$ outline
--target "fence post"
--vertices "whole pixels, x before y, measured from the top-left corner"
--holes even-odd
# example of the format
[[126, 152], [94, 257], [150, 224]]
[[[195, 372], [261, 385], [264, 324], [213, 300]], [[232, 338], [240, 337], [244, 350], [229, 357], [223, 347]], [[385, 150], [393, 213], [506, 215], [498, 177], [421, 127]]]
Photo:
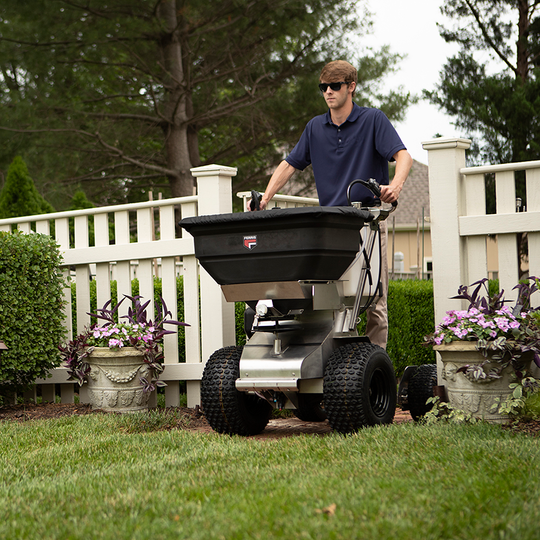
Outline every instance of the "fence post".
[[440, 323], [448, 309], [461, 309], [461, 301], [448, 299], [455, 295], [466, 274], [466, 261], [464, 255], [464, 240], [460, 237], [458, 218], [464, 214], [465, 205], [463, 179], [459, 170], [465, 167], [465, 152], [471, 145], [470, 139], [454, 138], [441, 138], [423, 142], [423, 148], [428, 151], [430, 207], [431, 234], [433, 265], [433, 275], [435, 318], [436, 324]]
[[[219, 286], [202, 267], [200, 273], [201, 315], [202, 361], [205, 362], [214, 351], [223, 347], [235, 344], [235, 314], [234, 303], [227, 303]], [[232, 212], [232, 178], [237, 172], [236, 168], [217, 165], [210, 165], [191, 169], [191, 173], [197, 181], [198, 215], [222, 214]], [[187, 381], [187, 388], [188, 408], [200, 403], [200, 381]]]

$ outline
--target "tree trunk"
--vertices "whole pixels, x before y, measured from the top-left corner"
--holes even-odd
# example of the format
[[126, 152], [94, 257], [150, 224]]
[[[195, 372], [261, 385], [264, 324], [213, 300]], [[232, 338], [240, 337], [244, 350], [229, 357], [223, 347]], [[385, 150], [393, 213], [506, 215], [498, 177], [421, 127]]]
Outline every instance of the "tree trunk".
[[168, 123], [164, 130], [167, 167], [175, 173], [169, 176], [172, 197], [176, 197], [193, 195], [193, 179], [190, 172], [192, 165], [189, 150], [188, 127], [187, 100], [184, 72], [182, 62], [182, 53], [177, 16], [177, 0], [161, 0], [158, 9], [158, 15], [162, 24], [161, 52], [166, 72], [164, 83], [165, 95], [163, 106], [163, 115]]
[[529, 45], [528, 41], [530, 20], [529, 22], [529, 0], [519, 0], [517, 1], [519, 15], [518, 28], [517, 53], [516, 71], [518, 79], [522, 85], [528, 81], [529, 67]]

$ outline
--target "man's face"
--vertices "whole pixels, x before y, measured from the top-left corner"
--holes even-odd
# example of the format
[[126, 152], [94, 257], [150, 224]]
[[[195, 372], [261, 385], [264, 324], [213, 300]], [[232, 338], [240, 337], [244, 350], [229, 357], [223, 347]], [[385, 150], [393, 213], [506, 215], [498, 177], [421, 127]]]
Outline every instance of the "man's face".
[[[349, 99], [349, 94], [351, 97], [355, 87], [355, 82], [347, 84], [342, 84], [340, 89], [338, 91], [334, 91], [329, 86], [323, 94], [325, 100], [329, 109], [339, 109], [345, 105], [346, 105]], [[322, 81], [320, 82], [328, 84], [335, 81]]]

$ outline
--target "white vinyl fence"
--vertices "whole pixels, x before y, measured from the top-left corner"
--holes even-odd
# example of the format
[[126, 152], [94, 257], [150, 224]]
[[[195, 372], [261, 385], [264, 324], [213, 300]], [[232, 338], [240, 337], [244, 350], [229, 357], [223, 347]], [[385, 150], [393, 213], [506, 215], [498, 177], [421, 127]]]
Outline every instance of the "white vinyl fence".
[[[177, 277], [179, 270], [183, 278], [184, 310], [183, 320], [191, 326], [185, 327], [185, 363], [179, 363], [178, 338], [177, 333], [165, 336], [164, 343], [165, 369], [161, 378], [168, 383], [165, 392], [166, 406], [178, 406], [180, 397], [179, 381], [186, 381], [189, 407], [200, 404], [200, 384], [204, 363], [215, 350], [235, 343], [234, 304], [226, 302], [220, 288], [206, 272], [200, 268], [194, 254], [193, 237], [178, 226], [179, 219], [192, 216], [232, 212], [232, 177], [236, 175], [236, 169], [217, 165], [196, 168], [191, 171], [197, 182], [196, 196], [0, 220], [0, 231], [10, 231], [13, 224], [22, 232], [50, 234], [54, 222], [54, 233], [64, 259], [64, 274], [76, 281], [76, 312], [77, 328], [72, 328], [72, 304], [70, 287], [65, 290], [65, 319], [69, 337], [80, 332], [90, 321], [90, 279], [95, 280], [98, 309], [111, 299], [111, 278], [116, 280], [119, 301], [125, 295], [132, 295], [132, 279], [135, 267], [139, 285], [139, 294], [146, 300], [152, 300], [147, 312], [153, 313], [154, 277], [157, 272], [162, 279], [162, 295], [173, 319], [177, 319]], [[69, 403], [74, 401], [75, 385], [67, 380], [66, 367], [59, 367], [51, 373], [52, 377], [38, 381], [44, 401], [54, 401], [56, 388], [59, 384], [62, 403]], [[319, 204], [316, 199], [301, 199], [297, 197], [276, 196], [275, 203], [283, 207]], [[87, 402], [86, 390], [84, 386], [80, 390], [80, 401]], [[129, 306], [125, 301], [121, 307], [120, 315], [125, 315]], [[26, 398], [35, 399], [35, 388]], [[170, 325], [168, 329], [177, 330], [175, 326]]]

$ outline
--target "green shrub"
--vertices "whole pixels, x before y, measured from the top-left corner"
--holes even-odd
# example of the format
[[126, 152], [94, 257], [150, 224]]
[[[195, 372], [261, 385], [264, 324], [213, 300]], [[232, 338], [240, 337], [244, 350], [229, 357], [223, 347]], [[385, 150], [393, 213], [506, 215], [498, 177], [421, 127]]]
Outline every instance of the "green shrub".
[[526, 398], [524, 403], [523, 410], [521, 414], [524, 418], [538, 420], [540, 417], [540, 392], [536, 392]]
[[394, 364], [397, 376], [401, 376], [408, 365], [421, 365], [435, 362], [435, 355], [432, 348], [424, 345], [424, 336], [433, 332], [435, 328], [434, 316], [433, 283], [429, 280], [402, 280], [389, 282], [388, 307], [389, 333], [387, 351]]
[[64, 280], [59, 268], [61, 257], [55, 242], [51, 237], [44, 235], [0, 232], [0, 339], [10, 348], [0, 356], [0, 391], [3, 395], [23, 390], [37, 378], [45, 378], [49, 370], [60, 365], [58, 346], [64, 334], [63, 317], [63, 296]]
[[[421, 365], [435, 362], [435, 355], [432, 348], [424, 346], [424, 336], [433, 332], [435, 328], [434, 317], [433, 283], [429, 280], [396, 280], [389, 282], [388, 299], [388, 319], [389, 325], [387, 351], [394, 365], [398, 378], [402, 375], [405, 368], [409, 365]], [[363, 313], [358, 326], [359, 335], [363, 335], [366, 323], [366, 315]]]
[[236, 345], [241, 346], [245, 345], [246, 341], [246, 337], [244, 325], [244, 313], [247, 305], [243, 302], [235, 302], [235, 317], [236, 339]]

